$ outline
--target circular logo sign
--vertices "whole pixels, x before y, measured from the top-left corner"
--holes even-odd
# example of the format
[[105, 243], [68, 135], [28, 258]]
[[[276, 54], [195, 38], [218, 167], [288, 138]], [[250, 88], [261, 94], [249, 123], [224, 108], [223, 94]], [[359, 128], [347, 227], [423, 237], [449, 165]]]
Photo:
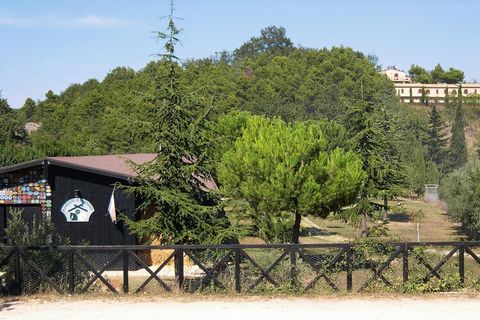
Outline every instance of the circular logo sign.
[[91, 214], [95, 211], [93, 205], [89, 201], [82, 198], [74, 198], [65, 202], [60, 211], [65, 215], [67, 222], [89, 222]]

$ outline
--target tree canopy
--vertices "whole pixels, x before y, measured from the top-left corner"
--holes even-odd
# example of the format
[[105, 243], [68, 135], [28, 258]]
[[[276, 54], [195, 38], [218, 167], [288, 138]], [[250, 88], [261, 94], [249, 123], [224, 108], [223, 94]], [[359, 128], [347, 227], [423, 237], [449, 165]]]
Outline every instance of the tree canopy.
[[286, 211], [296, 216], [292, 231], [292, 243], [298, 243], [301, 216], [309, 214], [325, 217], [329, 212], [335, 211], [355, 201], [365, 176], [360, 159], [352, 152], [338, 148], [332, 149], [327, 140], [322, 126], [316, 123], [299, 122], [292, 124], [288, 124], [278, 118], [268, 119], [261, 117], [252, 117], [248, 121], [241, 137], [236, 141], [233, 149], [225, 153], [220, 166], [219, 175], [220, 181], [227, 195], [247, 201], [259, 217], [268, 213], [279, 214]]
[[417, 65], [412, 65], [409, 70], [409, 75], [414, 82], [425, 83], [437, 83], [456, 84], [460, 83], [464, 81], [464, 72], [458, 69], [451, 67], [445, 71], [441, 65], [437, 64], [433, 70], [429, 71]]

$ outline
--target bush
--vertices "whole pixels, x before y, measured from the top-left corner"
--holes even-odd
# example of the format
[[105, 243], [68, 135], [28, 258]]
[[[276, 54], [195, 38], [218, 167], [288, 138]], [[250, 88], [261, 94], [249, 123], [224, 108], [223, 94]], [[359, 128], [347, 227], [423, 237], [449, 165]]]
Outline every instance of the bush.
[[[53, 243], [63, 245], [69, 244], [69, 240], [59, 236], [51, 222], [41, 222], [34, 220], [30, 231], [27, 224], [22, 218], [22, 210], [12, 210], [8, 226], [5, 230], [7, 245], [14, 246], [24, 246], [28, 247], [37, 246], [45, 246]], [[26, 258], [42, 269], [50, 279], [56, 283], [59, 287], [66, 289], [68, 285], [67, 280], [68, 271], [66, 260], [61, 258], [62, 253], [57, 250], [52, 250], [48, 248], [41, 248], [43, 249], [23, 250]], [[37, 287], [34, 287], [39, 277], [38, 272], [29, 265], [25, 263], [25, 259], [21, 259], [20, 268], [22, 279], [22, 289], [29, 291], [40, 291], [49, 289], [41, 284]], [[10, 263], [5, 266], [5, 277], [3, 281], [4, 294], [8, 294], [18, 292], [17, 282], [14, 278], [14, 260], [10, 258]], [[83, 266], [78, 265], [74, 266], [75, 274], [75, 280], [77, 284], [84, 283], [88, 277], [88, 273]]]
[[480, 161], [472, 161], [465, 166], [454, 171], [444, 178], [439, 189], [441, 198], [446, 201], [448, 208], [448, 215], [454, 220], [462, 223], [463, 228], [468, 235], [475, 240], [479, 238], [480, 224]]

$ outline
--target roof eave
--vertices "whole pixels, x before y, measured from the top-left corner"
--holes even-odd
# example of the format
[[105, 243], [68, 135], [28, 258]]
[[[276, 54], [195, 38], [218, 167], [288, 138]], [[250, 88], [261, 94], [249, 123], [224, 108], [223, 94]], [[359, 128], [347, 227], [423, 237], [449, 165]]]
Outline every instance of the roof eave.
[[12, 172], [43, 165], [44, 162], [48, 162], [49, 165], [54, 165], [71, 169], [102, 175], [118, 179], [129, 181], [135, 179], [135, 175], [121, 174], [106, 170], [96, 169], [91, 167], [74, 164], [49, 157], [38, 159], [0, 168], [0, 174]]

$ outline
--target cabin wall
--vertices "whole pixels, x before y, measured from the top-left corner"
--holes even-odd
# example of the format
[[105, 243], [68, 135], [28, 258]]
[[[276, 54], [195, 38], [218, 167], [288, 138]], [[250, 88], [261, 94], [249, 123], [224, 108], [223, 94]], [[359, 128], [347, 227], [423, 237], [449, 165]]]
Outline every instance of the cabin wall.
[[[119, 180], [112, 178], [87, 172], [56, 166], [50, 166], [48, 180], [52, 189], [52, 221], [60, 235], [70, 238], [71, 244], [110, 245], [132, 244], [136, 243], [135, 237], [129, 235], [123, 223], [119, 222], [115, 223], [112, 222], [108, 212], [108, 208], [114, 184]], [[75, 190], [79, 190], [81, 197], [89, 201], [93, 206], [95, 210], [88, 222], [67, 222], [65, 215], [61, 212], [61, 208], [66, 201], [75, 197]], [[135, 217], [135, 199], [120, 190], [115, 190], [115, 202], [117, 211], [133, 218]]]

